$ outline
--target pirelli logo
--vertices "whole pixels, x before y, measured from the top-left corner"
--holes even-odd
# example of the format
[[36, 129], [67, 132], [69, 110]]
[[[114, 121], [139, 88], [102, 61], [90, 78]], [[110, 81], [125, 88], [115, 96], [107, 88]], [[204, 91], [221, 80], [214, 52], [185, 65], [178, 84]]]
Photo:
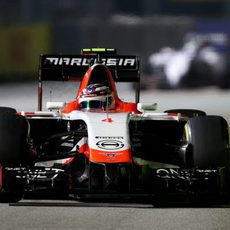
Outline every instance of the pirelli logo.
[[[94, 63], [96, 62], [96, 58], [84, 57], [45, 57], [43, 64], [45, 65], [52, 66], [76, 66], [89, 66], [90, 63]], [[136, 58], [130, 58], [121, 57], [117, 58], [102, 58], [102, 60], [103, 64], [107, 66], [129, 67], [134, 68], [136, 65]]]

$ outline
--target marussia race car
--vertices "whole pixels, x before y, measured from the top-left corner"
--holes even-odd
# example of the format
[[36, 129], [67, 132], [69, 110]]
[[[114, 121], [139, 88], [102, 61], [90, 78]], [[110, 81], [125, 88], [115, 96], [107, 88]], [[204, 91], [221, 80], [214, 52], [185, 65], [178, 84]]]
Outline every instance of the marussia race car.
[[[38, 112], [17, 112], [12, 108], [0, 107], [0, 114], [0, 196], [2, 201], [15, 202], [20, 200], [25, 194], [44, 193], [73, 195], [79, 197], [89, 195], [113, 196], [114, 195], [156, 197], [166, 194], [183, 194], [190, 197], [211, 195], [220, 196], [228, 194], [229, 188], [229, 166], [230, 160], [228, 126], [227, 122], [221, 116], [209, 116], [200, 110], [178, 109], [169, 110], [162, 113], [155, 113], [155, 105], [146, 105], [139, 103], [139, 59], [135, 56], [125, 56], [117, 55], [114, 49], [83, 49], [81, 55], [41, 55], [40, 60], [38, 88]], [[42, 111], [42, 81], [81, 81], [75, 100], [68, 102], [47, 102], [47, 111]], [[115, 82], [136, 82], [136, 103], [127, 103], [118, 98]]]

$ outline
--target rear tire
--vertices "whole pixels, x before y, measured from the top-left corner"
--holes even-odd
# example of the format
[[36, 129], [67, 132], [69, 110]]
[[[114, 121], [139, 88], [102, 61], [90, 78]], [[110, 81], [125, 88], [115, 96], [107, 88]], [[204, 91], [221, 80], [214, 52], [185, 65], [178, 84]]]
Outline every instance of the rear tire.
[[207, 114], [203, 111], [194, 109], [172, 109], [164, 111], [166, 113], [174, 113], [178, 114], [179, 113], [186, 116], [191, 117], [204, 116]]

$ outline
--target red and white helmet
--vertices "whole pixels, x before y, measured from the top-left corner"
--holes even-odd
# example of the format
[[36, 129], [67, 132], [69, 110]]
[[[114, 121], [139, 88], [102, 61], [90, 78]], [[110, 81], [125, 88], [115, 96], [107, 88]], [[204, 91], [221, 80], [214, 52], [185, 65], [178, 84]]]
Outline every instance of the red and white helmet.
[[102, 84], [96, 83], [97, 84], [92, 84], [88, 85], [85, 89], [83, 89], [82, 93], [79, 98], [79, 101], [80, 109], [85, 110], [89, 110], [87, 111], [94, 110], [98, 110], [105, 111], [108, 106], [108, 109], [114, 109], [115, 107], [115, 103], [113, 94], [109, 87]]

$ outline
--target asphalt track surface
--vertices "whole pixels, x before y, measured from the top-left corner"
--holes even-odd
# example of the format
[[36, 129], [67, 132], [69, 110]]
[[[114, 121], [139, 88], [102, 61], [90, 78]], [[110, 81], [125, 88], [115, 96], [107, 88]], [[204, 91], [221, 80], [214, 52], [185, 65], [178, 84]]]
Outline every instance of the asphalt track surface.
[[[212, 230], [226, 230], [230, 229], [230, 204], [193, 207], [188, 205], [177, 207], [156, 207], [151, 204], [141, 203], [121, 203], [81, 202], [70, 200], [23, 200], [18, 204], [0, 204], [0, 230], [11, 229], [95, 229], [101, 230], [106, 229], [143, 229], [160, 229], [164, 230], [171, 229], [191, 229], [204, 230], [208, 229]], [[172, 108], [193, 108], [205, 110], [209, 114], [215, 114], [224, 116], [230, 123], [230, 91], [221, 91], [214, 88], [208, 88], [206, 89], [193, 90], [187, 91], [183, 90], [177, 91], [164, 91], [150, 90], [143, 92], [141, 102], [151, 103], [156, 102], [159, 104], [159, 112]], [[0, 105], [13, 107], [20, 111], [32, 111], [37, 109], [37, 88], [36, 83], [25, 83], [23, 84], [8, 84], [0, 85]], [[131, 89], [126, 85], [120, 91], [121, 98], [131, 99], [126, 95], [128, 95]], [[45, 96], [54, 101], [54, 94], [50, 92]], [[57, 95], [62, 97], [67, 95], [66, 91], [59, 91]]]

